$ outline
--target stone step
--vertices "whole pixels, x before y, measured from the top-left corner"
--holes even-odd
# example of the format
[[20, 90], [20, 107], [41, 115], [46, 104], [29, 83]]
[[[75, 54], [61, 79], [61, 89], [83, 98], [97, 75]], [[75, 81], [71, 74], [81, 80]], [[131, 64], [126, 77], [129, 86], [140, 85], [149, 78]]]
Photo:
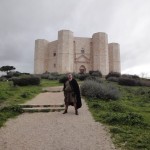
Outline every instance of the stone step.
[[23, 112], [57, 112], [55, 111], [59, 112], [64, 110], [66, 108], [62, 107], [33, 107], [31, 108], [22, 108]]
[[53, 105], [49, 104], [51, 105], [45, 105], [31, 104], [20, 104], [19, 106], [22, 108], [28, 108], [41, 107], [39, 108], [44, 107], [64, 107], [64, 104], [56, 104], [58, 105], [54, 104], [56, 105], [52, 104]]

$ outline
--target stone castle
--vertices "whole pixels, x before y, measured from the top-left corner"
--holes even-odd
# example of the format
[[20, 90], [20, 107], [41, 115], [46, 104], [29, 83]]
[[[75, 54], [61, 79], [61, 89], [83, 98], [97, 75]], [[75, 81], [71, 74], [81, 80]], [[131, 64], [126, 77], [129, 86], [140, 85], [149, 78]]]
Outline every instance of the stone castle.
[[58, 40], [50, 42], [46, 40], [42, 39], [37, 39], [35, 42], [35, 46], [34, 67], [34, 73], [37, 74], [41, 74], [47, 72], [51, 72], [65, 73], [69, 72], [82, 73], [87, 73], [90, 71], [101, 71], [102, 75], [106, 75], [110, 72], [121, 72], [120, 61], [120, 47], [118, 43], [108, 43], [108, 39], [107, 34], [102, 32], [94, 33], [92, 37], [93, 38], [81, 37], [75, 37], [73, 36], [73, 32], [68, 30], [60, 30], [62, 31], [58, 31]]

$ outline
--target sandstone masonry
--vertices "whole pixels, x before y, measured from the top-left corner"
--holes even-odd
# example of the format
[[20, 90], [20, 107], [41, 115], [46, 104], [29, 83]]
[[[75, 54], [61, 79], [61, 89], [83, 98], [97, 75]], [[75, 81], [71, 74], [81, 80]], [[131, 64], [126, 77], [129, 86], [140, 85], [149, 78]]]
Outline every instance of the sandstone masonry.
[[79, 37], [75, 37], [73, 36], [73, 32], [68, 30], [62, 30], [58, 32], [58, 40], [50, 42], [46, 40], [42, 39], [37, 39], [35, 42], [35, 46], [34, 67], [34, 73], [37, 74], [41, 74], [47, 71], [48, 72], [56, 72], [61, 73], [74, 72], [79, 73], [79, 72], [83, 73], [87, 73], [92, 70], [97, 72], [97, 70], [101, 71], [103, 75], [107, 75], [110, 72], [121, 72], [120, 61], [120, 47], [118, 43], [109, 43], [108, 45], [108, 39], [107, 34], [102, 32], [94, 33], [92, 37], [92, 38]]

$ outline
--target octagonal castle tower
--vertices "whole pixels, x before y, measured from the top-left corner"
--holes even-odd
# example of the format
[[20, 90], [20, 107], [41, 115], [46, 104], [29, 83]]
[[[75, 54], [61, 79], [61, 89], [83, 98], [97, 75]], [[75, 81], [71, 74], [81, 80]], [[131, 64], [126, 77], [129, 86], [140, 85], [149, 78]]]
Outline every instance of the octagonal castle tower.
[[121, 72], [120, 63], [120, 47], [118, 43], [112, 43], [108, 44], [108, 38], [107, 34], [102, 32], [94, 33], [92, 37], [93, 38], [81, 37], [75, 37], [73, 36], [73, 32], [68, 30], [62, 30], [58, 32], [58, 40], [50, 42], [47, 42], [49, 41], [43, 39], [39, 39], [35, 41], [35, 45], [34, 66], [34, 73], [37, 74], [41, 74], [47, 72], [52, 72], [65, 73], [70, 72], [83, 73], [87, 73], [90, 71], [101, 71], [102, 75], [106, 75], [110, 72]]

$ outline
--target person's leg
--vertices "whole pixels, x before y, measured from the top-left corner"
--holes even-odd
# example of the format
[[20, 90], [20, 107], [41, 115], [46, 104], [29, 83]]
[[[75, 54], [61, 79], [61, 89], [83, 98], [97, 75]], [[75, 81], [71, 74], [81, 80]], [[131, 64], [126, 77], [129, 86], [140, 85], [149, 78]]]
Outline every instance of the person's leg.
[[74, 104], [75, 110], [75, 114], [78, 115], [78, 112], [76, 102]]
[[68, 107], [68, 95], [65, 91], [64, 93], [64, 98], [65, 96], [64, 100], [65, 104], [65, 109], [63, 113], [63, 114], [67, 113]]
[[64, 110], [63, 114], [67, 113], [68, 108], [68, 104], [66, 102], [65, 107], [65, 112]]

